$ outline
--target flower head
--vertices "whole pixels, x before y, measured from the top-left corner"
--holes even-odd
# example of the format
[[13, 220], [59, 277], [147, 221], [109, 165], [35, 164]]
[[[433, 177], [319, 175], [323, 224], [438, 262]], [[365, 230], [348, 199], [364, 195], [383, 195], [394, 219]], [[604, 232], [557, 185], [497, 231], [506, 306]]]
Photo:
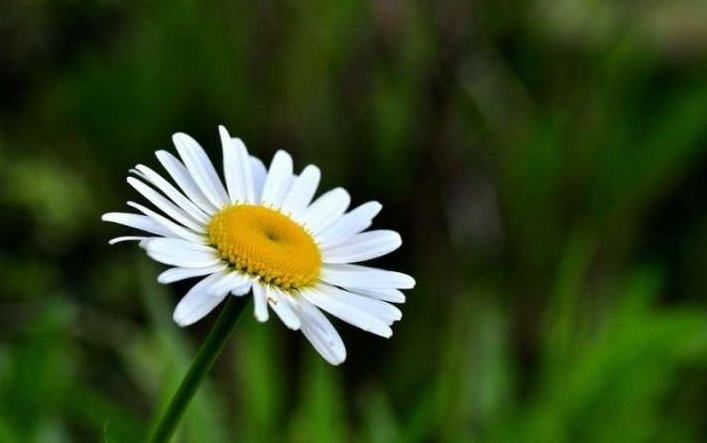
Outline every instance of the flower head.
[[219, 127], [224, 159], [225, 186], [201, 146], [187, 134], [174, 134], [173, 139], [181, 160], [166, 151], [157, 151], [157, 158], [177, 186], [146, 166], [137, 164], [127, 182], [154, 205], [162, 214], [135, 202], [127, 203], [140, 213], [106, 213], [101, 219], [141, 230], [147, 234], [114, 238], [110, 244], [136, 239], [152, 259], [171, 266], [157, 277], [160, 283], [169, 283], [190, 278], [201, 278], [177, 304], [172, 318], [183, 327], [201, 319], [229, 295], [243, 296], [253, 291], [255, 318], [264, 323], [269, 317], [269, 308], [291, 329], [300, 330], [329, 363], [338, 364], [345, 360], [346, 351], [340, 336], [321, 310], [372, 333], [385, 337], [392, 336], [391, 324], [403, 315], [393, 304], [406, 301], [401, 289], [411, 289], [415, 283], [409, 275], [354, 264], [387, 254], [402, 245], [397, 232], [386, 230], [365, 231], [382, 207], [378, 202], [368, 202], [348, 212], [351, 196], [341, 187], [325, 193], [312, 202], [320, 179], [320, 169], [310, 164], [298, 175], [293, 174], [292, 158], [285, 151], [277, 152], [267, 170], [259, 159], [249, 155], [242, 141], [229, 135], [225, 128]]

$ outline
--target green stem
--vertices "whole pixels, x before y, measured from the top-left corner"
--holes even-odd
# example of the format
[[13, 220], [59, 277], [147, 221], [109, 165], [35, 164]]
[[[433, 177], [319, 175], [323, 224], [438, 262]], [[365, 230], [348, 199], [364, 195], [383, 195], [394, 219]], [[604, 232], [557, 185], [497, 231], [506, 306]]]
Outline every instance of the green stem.
[[149, 443], [166, 443], [170, 440], [186, 409], [199, 386], [234, 331], [237, 324], [251, 297], [241, 297], [229, 296], [217, 320], [198, 353], [188, 372], [148, 440]]

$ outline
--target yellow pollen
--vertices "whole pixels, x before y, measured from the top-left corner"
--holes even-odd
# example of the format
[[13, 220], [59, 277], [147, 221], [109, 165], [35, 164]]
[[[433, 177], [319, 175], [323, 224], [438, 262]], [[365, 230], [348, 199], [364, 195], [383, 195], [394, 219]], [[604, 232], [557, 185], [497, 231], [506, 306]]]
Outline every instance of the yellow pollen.
[[311, 235], [302, 227], [280, 212], [265, 207], [252, 205], [232, 205], [226, 207], [214, 215], [208, 227], [209, 240], [218, 250], [220, 256], [238, 270], [260, 278], [265, 282], [274, 284], [284, 289], [305, 287], [314, 283], [319, 275], [321, 264], [321, 254]]

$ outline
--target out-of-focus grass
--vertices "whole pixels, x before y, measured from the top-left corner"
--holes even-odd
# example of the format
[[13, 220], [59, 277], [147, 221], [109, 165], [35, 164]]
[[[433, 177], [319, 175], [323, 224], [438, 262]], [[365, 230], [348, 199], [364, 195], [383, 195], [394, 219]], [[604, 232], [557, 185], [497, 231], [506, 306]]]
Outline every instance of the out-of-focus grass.
[[169, 135], [180, 130], [196, 136], [219, 164], [216, 125], [225, 124], [265, 160], [280, 147], [293, 153], [298, 167], [314, 162], [323, 169], [323, 187], [346, 185], [357, 203], [376, 198], [386, 206], [375, 226], [401, 230], [404, 248], [377, 264], [411, 273], [418, 279], [391, 340], [382, 340], [338, 323], [350, 354], [342, 368], [327, 367], [301, 336], [274, 322], [261, 326], [249, 315], [187, 414], [176, 440], [185, 443], [245, 441], [413, 443], [442, 442], [700, 442], [707, 436], [707, 323], [704, 288], [707, 260], [707, 28], [704, 5], [693, 0], [621, 3], [574, 0], [559, 4], [536, 1], [458, 2], [243, 2], [63, 0], [56, 2], [7, 2], [0, 5], [0, 377], [0, 443], [139, 442], [179, 382], [213, 318], [183, 331], [171, 322], [171, 310], [189, 285], [160, 286], [153, 280], [159, 269], [130, 245], [109, 247], [105, 241], [122, 230], [99, 222], [99, 215], [135, 198], [122, 178], [136, 162], [157, 167], [152, 151], [169, 148]]

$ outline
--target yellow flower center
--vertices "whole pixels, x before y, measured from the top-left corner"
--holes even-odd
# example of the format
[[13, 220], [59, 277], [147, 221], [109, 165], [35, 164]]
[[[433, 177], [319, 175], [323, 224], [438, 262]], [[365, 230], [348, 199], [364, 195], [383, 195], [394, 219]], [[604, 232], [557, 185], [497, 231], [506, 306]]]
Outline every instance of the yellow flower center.
[[259, 277], [263, 281], [277, 285], [283, 289], [298, 288], [313, 284], [319, 275], [321, 264], [321, 254], [311, 235], [302, 227], [288, 217], [277, 211], [265, 207], [252, 205], [233, 205], [224, 208], [213, 216], [208, 228], [209, 241], [217, 248], [220, 256], [240, 271]]

